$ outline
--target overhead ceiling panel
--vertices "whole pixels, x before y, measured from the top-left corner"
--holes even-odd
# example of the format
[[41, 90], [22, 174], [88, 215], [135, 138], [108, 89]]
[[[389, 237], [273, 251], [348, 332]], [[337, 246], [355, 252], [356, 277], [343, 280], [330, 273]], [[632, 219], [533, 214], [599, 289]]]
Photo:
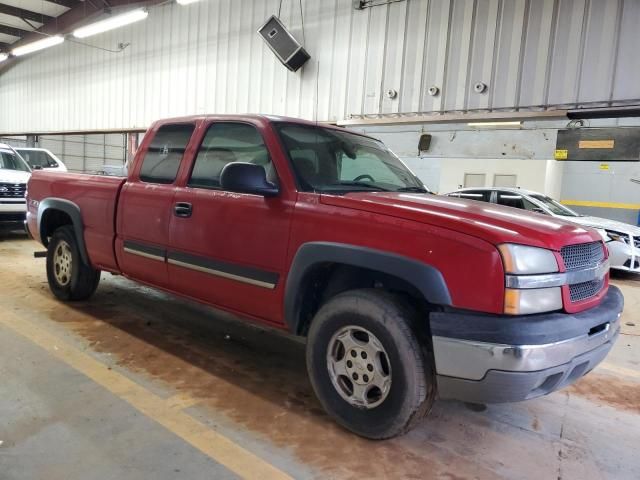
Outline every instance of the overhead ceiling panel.
[[81, 4], [76, 0], [54, 0], [50, 1], [40, 0], [0, 0], [0, 51], [8, 51], [13, 48], [15, 43], [23, 38], [33, 35], [30, 33], [46, 25], [56, 24], [57, 17], [69, 11], [69, 6]]
[[2, 33], [0, 33], [0, 42], [3, 43], [9, 44], [14, 42], [18, 40], [20, 38], [18, 37], [17, 37], [9, 35]]
[[55, 3], [43, 0], [2, 0], [0, 3], [3, 4], [16, 7], [46, 15], [56, 17], [67, 11], [68, 8], [60, 4]]
[[19, 28], [19, 29], [32, 31], [33, 29], [32, 25], [38, 28], [43, 24], [30, 20], [26, 22], [21, 18], [14, 16], [0, 13], [0, 24], [3, 25]]

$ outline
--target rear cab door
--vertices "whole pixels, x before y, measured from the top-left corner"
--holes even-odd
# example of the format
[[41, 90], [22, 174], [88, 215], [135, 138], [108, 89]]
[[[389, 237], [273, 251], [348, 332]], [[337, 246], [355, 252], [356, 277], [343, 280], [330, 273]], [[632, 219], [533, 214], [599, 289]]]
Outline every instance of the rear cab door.
[[122, 189], [119, 199], [116, 221], [117, 235], [115, 249], [118, 263], [123, 274], [141, 282], [164, 288], [169, 288], [168, 273], [166, 261], [166, 249], [169, 242], [169, 227], [173, 212], [173, 202], [179, 170], [188, 155], [191, 141], [197, 128], [197, 122], [178, 122], [156, 124], [147, 134], [129, 177]]

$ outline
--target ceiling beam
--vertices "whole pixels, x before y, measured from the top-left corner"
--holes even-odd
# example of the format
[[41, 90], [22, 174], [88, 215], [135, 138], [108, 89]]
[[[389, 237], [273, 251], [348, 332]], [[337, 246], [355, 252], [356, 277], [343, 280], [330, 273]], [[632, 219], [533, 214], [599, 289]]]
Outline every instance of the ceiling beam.
[[[100, 0], [87, 1], [69, 0], [46, 0], [50, 2], [66, 6], [73, 5], [73, 8], [71, 8], [52, 21], [44, 24], [36, 31], [31, 32], [27, 31], [20, 35], [15, 35], [22, 37], [9, 47], [11, 49], [43, 38], [43, 35], [53, 35], [69, 33], [75, 26], [84, 22], [105, 11], [104, 3]], [[109, 5], [116, 11], [119, 7], [130, 9], [138, 7], [149, 6], [165, 3], [168, 0], [108, 0]], [[13, 66], [18, 61], [15, 57], [0, 63], [0, 76], [5, 71]]]
[[73, 8], [84, 2], [79, 0], [46, 0], [52, 3], [58, 4], [65, 7], [69, 8]]
[[43, 24], [54, 19], [54, 17], [42, 14], [32, 11], [4, 4], [0, 4], [0, 13], [9, 15], [32, 21], [41, 23]]
[[0, 33], [1, 33], [21, 38], [32, 32], [29, 30], [25, 30], [18, 28], [0, 24]]

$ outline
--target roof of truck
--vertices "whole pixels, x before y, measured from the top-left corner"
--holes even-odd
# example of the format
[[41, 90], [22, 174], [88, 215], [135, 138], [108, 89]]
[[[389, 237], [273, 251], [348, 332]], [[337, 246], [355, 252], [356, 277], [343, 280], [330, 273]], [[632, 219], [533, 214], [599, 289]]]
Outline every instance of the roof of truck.
[[339, 131], [344, 131], [369, 138], [376, 138], [363, 133], [339, 126], [333, 123], [325, 122], [319, 122], [298, 118], [285, 116], [266, 114], [201, 114], [197, 115], [192, 115], [158, 119], [153, 124], [183, 123], [207, 120], [213, 120], [217, 119], [222, 120], [260, 120], [270, 122], [278, 122], [293, 123], [311, 126], [319, 126], [332, 129]]

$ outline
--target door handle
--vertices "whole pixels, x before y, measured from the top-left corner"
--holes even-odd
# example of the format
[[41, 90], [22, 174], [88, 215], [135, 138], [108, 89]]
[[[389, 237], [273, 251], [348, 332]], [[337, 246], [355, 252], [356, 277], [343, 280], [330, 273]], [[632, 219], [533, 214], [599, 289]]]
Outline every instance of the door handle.
[[177, 202], [174, 206], [174, 215], [178, 217], [187, 218], [191, 217], [192, 213], [192, 204], [187, 202]]

